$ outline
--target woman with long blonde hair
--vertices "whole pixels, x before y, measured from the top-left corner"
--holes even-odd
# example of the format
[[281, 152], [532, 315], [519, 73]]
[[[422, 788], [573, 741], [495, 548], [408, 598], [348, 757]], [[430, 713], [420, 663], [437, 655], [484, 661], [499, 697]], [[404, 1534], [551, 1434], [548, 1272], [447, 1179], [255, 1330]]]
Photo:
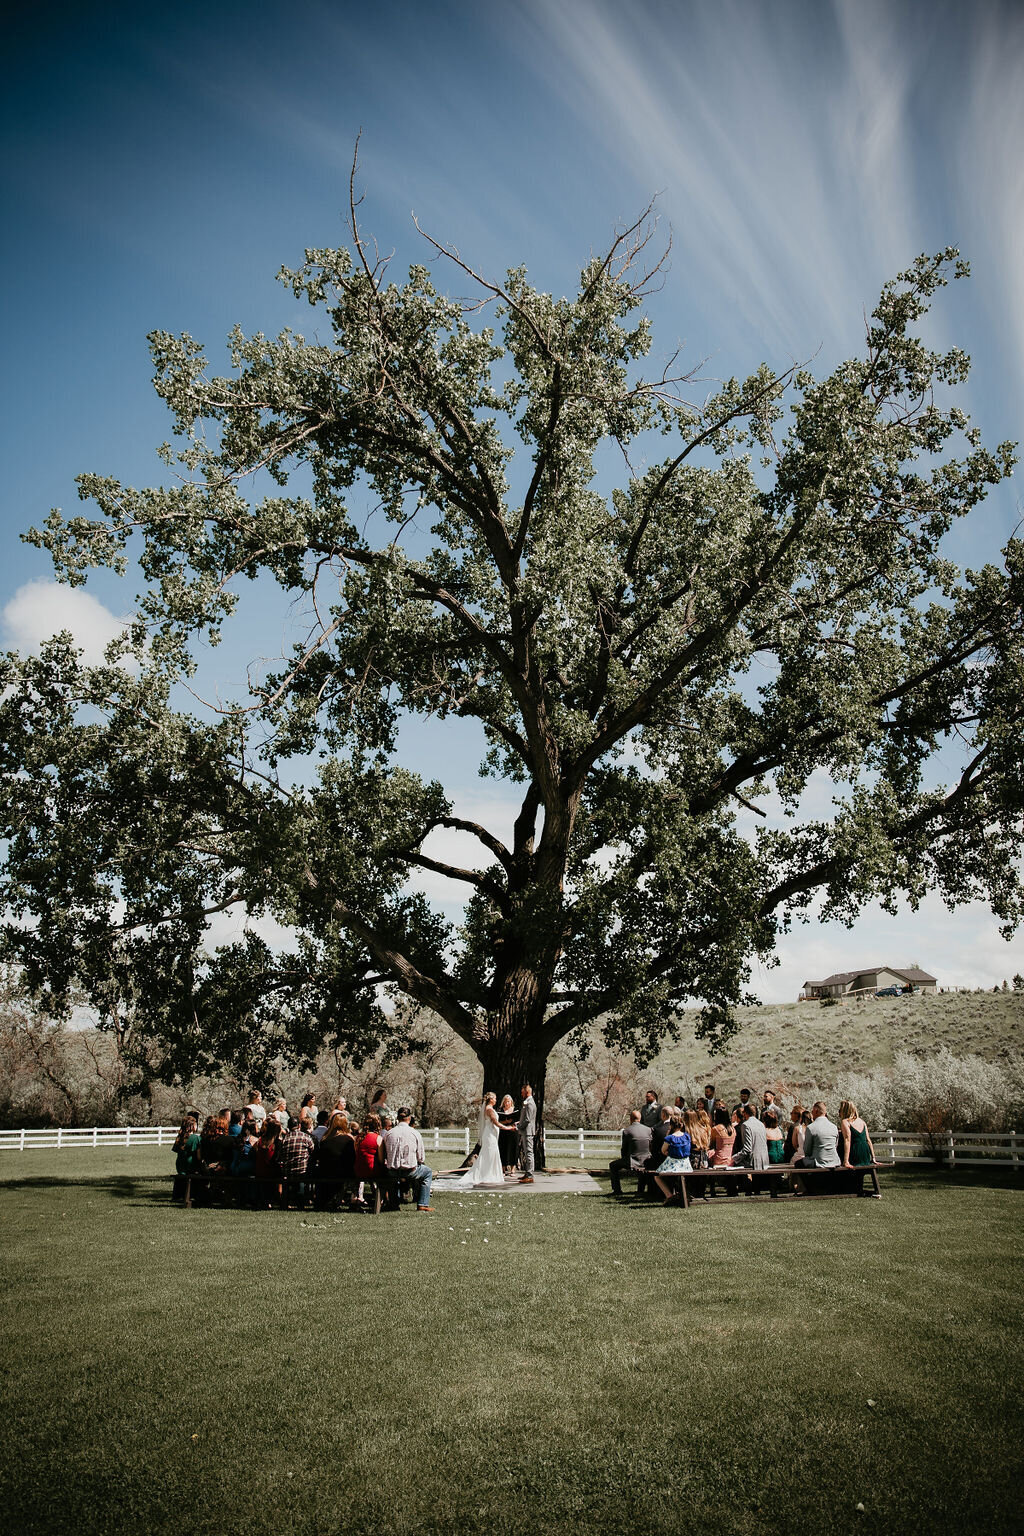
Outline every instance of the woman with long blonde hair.
[[[841, 1103], [838, 1116], [841, 1144], [842, 1166], [846, 1168], [862, 1169], [876, 1162], [876, 1155], [864, 1120], [859, 1114], [857, 1104], [847, 1099]], [[859, 1192], [863, 1193], [863, 1171], [859, 1178]]]

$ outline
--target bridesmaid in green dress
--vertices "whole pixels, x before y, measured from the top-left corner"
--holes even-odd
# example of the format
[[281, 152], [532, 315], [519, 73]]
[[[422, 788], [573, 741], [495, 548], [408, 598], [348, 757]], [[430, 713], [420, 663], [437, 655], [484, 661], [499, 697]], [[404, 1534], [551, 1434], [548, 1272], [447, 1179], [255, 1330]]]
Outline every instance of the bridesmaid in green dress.
[[785, 1139], [783, 1133], [779, 1128], [777, 1112], [770, 1109], [763, 1113], [763, 1122], [765, 1126], [769, 1163], [773, 1165], [782, 1163], [785, 1159]]
[[[875, 1161], [875, 1153], [865, 1122], [859, 1115], [856, 1104], [849, 1100], [843, 1100], [839, 1112], [839, 1122], [842, 1145], [842, 1167], [849, 1169], [862, 1169]], [[859, 1177], [859, 1191], [863, 1193], [863, 1171]]]

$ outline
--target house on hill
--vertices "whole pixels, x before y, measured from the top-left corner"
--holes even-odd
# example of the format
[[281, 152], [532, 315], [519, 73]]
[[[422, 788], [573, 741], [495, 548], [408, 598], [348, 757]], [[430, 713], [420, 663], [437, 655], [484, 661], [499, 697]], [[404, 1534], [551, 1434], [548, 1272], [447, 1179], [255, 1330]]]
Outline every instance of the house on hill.
[[854, 993], [873, 992], [892, 986], [912, 987], [926, 993], [937, 992], [937, 979], [917, 967], [903, 968], [884, 966], [834, 974], [820, 982], [804, 982], [803, 995], [807, 998], [840, 997]]

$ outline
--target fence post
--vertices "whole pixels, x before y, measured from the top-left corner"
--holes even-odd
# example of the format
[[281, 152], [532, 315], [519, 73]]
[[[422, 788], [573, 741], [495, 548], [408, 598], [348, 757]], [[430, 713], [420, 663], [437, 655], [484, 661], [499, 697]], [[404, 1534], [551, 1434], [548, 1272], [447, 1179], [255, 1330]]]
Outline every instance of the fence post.
[[887, 1131], [889, 1150], [889, 1160], [895, 1164], [895, 1143], [892, 1129], [891, 1128]]
[[130, 1148], [130, 1127], [126, 1125], [125, 1130], [125, 1146]]
[[440, 1128], [435, 1126], [434, 1133], [434, 1150], [436, 1151], [440, 1150]]
[[464, 1150], [467, 1157], [471, 1151], [470, 1138], [470, 1133], [468, 1125], [464, 1129]]
[[62, 1146], [62, 1127], [58, 1126], [57, 1129], [57, 1147], [59, 1150]]
[[92, 1147], [96, 1148], [98, 1144], [98, 1129], [95, 1125], [92, 1129]]
[[579, 1155], [582, 1161], [585, 1157], [585, 1138], [584, 1127], [579, 1127]]
[[955, 1168], [955, 1145], [952, 1130], [947, 1133], [948, 1139], [948, 1162], [950, 1169]]
[[1016, 1132], [1011, 1132], [1009, 1137], [1010, 1141], [1010, 1150], [1012, 1163], [1016, 1169], [1019, 1165], [1019, 1158]]
[[19, 1150], [24, 1151], [25, 1149], [25, 1142], [26, 1132], [23, 1127], [20, 1132], [20, 1143]]

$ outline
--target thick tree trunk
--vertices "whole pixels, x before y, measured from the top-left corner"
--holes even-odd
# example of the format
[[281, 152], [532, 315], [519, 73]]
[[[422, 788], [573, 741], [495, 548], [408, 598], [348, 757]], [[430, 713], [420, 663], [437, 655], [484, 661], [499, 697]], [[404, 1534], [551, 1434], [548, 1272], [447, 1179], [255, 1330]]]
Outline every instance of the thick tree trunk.
[[539, 1119], [543, 1117], [543, 1102], [548, 1046], [525, 1039], [508, 1040], [499, 1038], [475, 1043], [475, 1050], [483, 1068], [483, 1092], [494, 1091], [500, 1100], [506, 1093], [511, 1095], [518, 1107], [521, 1100], [521, 1089], [526, 1082], [531, 1085], [537, 1104]]
[[483, 1092], [494, 1091], [499, 1103], [506, 1093], [511, 1095], [518, 1109], [521, 1103], [521, 1088], [529, 1082], [537, 1105], [537, 1138], [535, 1142], [535, 1159], [537, 1168], [544, 1167], [543, 1135], [545, 1077], [549, 1044], [529, 1037], [509, 1038], [500, 1036], [486, 1041], [476, 1041], [474, 1048], [483, 1068]]

